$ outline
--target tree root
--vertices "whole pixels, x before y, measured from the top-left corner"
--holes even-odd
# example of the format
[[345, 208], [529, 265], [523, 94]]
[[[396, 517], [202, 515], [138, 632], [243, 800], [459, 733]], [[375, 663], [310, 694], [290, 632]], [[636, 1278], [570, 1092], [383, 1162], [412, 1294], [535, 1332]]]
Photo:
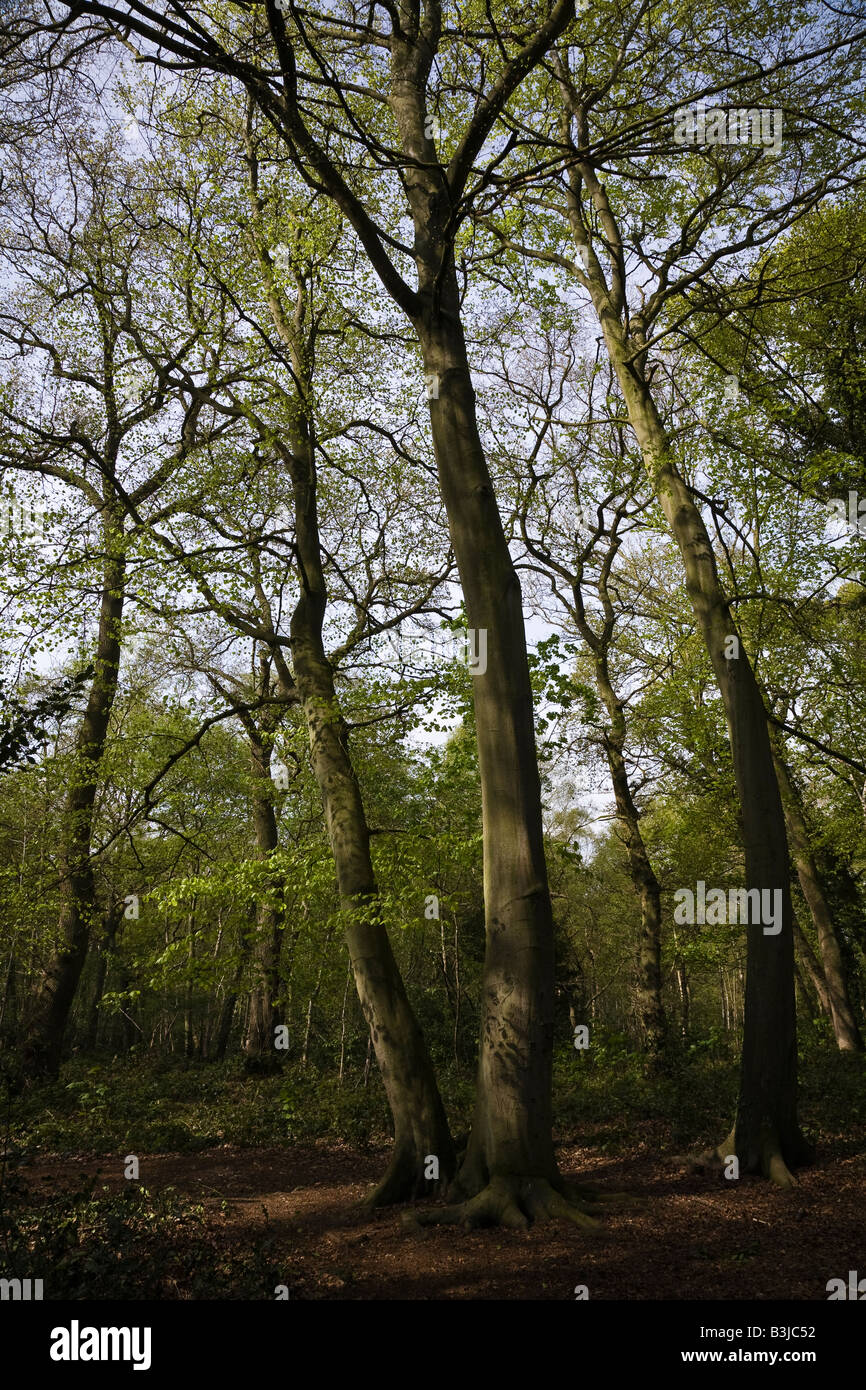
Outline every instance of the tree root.
[[411, 1226], [462, 1225], [471, 1229], [496, 1225], [517, 1230], [526, 1230], [532, 1221], [565, 1219], [586, 1230], [597, 1230], [600, 1224], [585, 1211], [581, 1205], [569, 1199], [544, 1178], [509, 1178], [501, 1175], [494, 1177], [475, 1195], [458, 1204], [404, 1214], [404, 1223]]
[[439, 1179], [426, 1179], [423, 1175], [424, 1163], [418, 1159], [413, 1150], [395, 1147], [385, 1174], [371, 1192], [359, 1202], [358, 1207], [368, 1212], [378, 1208], [414, 1200], [420, 1197], [443, 1196], [449, 1187], [453, 1174], [450, 1164], [441, 1169]]
[[790, 1188], [796, 1186], [797, 1180], [788, 1168], [779, 1148], [771, 1152], [766, 1150], [762, 1155], [761, 1161], [763, 1173], [776, 1185], [783, 1188]]
[[[740, 1173], [759, 1173], [780, 1188], [789, 1189], [797, 1185], [797, 1181], [787, 1165], [779, 1141], [770, 1133], [764, 1133], [757, 1152], [748, 1160], [741, 1162]], [[723, 1143], [696, 1156], [680, 1156], [674, 1161], [685, 1162], [694, 1173], [705, 1169], [718, 1170], [723, 1169], [730, 1158], [736, 1154], [735, 1135], [733, 1130]]]

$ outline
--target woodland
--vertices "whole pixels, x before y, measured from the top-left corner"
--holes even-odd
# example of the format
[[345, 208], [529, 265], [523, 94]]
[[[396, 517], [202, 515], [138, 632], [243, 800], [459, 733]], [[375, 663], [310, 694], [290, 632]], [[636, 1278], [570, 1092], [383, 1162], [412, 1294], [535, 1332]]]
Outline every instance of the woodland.
[[313, 0], [5, 0], [0, 28], [0, 1276], [45, 1279], [45, 1298], [820, 1298], [866, 1260], [866, 88], [866, 15], [857, 3], [677, 0]]

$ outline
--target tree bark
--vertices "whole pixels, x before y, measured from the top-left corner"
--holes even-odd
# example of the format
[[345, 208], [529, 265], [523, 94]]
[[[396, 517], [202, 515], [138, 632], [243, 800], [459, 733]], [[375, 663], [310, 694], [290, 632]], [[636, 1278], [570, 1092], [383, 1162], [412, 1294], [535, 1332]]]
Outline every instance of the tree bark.
[[105, 911], [102, 938], [98, 945], [93, 992], [89, 1004], [82, 1042], [82, 1049], [92, 1051], [96, 1046], [98, 1037], [99, 1013], [107, 975], [110, 955], [114, 947], [117, 934], [122, 924], [123, 918], [122, 907], [113, 904]]
[[666, 1022], [662, 1000], [661, 951], [661, 899], [660, 888], [642, 837], [639, 813], [633, 798], [624, 757], [626, 727], [622, 704], [617, 698], [610, 678], [606, 653], [595, 652], [596, 685], [608, 711], [610, 723], [604, 742], [618, 816], [628, 857], [630, 877], [640, 904], [641, 924], [639, 943], [637, 1004], [644, 1049], [652, 1062], [657, 1062], [662, 1054], [666, 1037]]
[[430, 400], [430, 415], [439, 480], [471, 628], [486, 631], [487, 670], [472, 679], [482, 797], [486, 946], [482, 985], [483, 1006], [476, 1099], [469, 1144], [456, 1187], [457, 1195], [475, 1196], [496, 1179], [496, 1191], [512, 1199], [495, 1214], [510, 1224], [526, 1224], [533, 1182], [556, 1184], [558, 1180], [552, 1140], [552, 1071], [554, 964], [552, 915], [543, 845], [540, 789], [520, 584], [507, 546], [477, 426], [475, 400], [459, 317], [456, 275], [449, 265], [439, 311], [432, 306], [417, 325], [426, 371], [438, 380], [438, 397]]
[[[263, 1061], [270, 1058], [276, 1067], [279, 1061], [275, 1048], [275, 1030], [280, 1020], [277, 1003], [280, 988], [279, 974], [282, 939], [283, 911], [272, 895], [273, 889], [269, 887], [267, 898], [257, 904], [253, 960], [254, 978], [250, 1000], [250, 1014], [245, 1047], [245, 1056]], [[251, 768], [253, 780], [253, 819], [258, 859], [265, 861], [272, 856], [279, 843], [278, 827], [273, 798], [273, 784], [271, 776], [272, 741], [267, 734], [261, 735], [254, 727], [248, 730], [251, 753]], [[262, 684], [267, 685], [268, 673], [263, 667]]]
[[839, 1051], [863, 1052], [863, 1041], [851, 1002], [840, 947], [811, 844], [800, 795], [775, 739], [773, 739], [773, 757], [784, 809], [792, 855], [803, 894], [810, 911], [816, 931], [830, 1016]]
[[[293, 674], [307, 729], [314, 775], [321, 795], [328, 836], [334, 860], [351, 966], [394, 1122], [394, 1146], [387, 1173], [368, 1199], [369, 1205], [384, 1205], [438, 1192], [453, 1176], [455, 1161], [453, 1143], [426, 1044], [410, 1004], [385, 927], [370, 850], [370, 837], [361, 792], [351, 759], [348, 737], [322, 635], [327, 599], [319, 536], [315, 450], [311, 420], [302, 401], [289, 429], [290, 448], [276, 442], [292, 478], [300, 596], [291, 617], [290, 634]], [[297, 382], [307, 383], [307, 365], [297, 337], [284, 322], [282, 332], [291, 352]], [[439, 1159], [439, 1179], [424, 1178], [429, 1155]], [[277, 667], [286, 686], [290, 678], [276, 652]]]
[[90, 858], [95, 798], [111, 712], [117, 688], [126, 565], [122, 542], [122, 523], [109, 510], [103, 529], [105, 558], [93, 682], [76, 742], [64, 820], [64, 837], [60, 852], [61, 872], [61, 905], [58, 932], [59, 944], [45, 970], [38, 992], [23, 1049], [24, 1072], [31, 1078], [58, 1074], [64, 1034], [86, 956], [95, 914], [94, 877]]

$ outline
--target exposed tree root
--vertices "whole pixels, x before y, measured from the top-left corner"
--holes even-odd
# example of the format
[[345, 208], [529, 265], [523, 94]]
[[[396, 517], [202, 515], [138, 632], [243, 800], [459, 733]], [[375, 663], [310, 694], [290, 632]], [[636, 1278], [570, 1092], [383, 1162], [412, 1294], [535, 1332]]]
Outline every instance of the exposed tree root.
[[761, 1155], [762, 1171], [774, 1184], [783, 1188], [789, 1188], [795, 1186], [797, 1180], [787, 1167], [780, 1150], [766, 1151]]
[[[797, 1180], [790, 1170], [783, 1154], [781, 1144], [771, 1131], [765, 1131], [755, 1152], [745, 1159], [741, 1157], [739, 1173], [758, 1173], [768, 1178], [775, 1185], [785, 1189], [796, 1186]], [[721, 1170], [737, 1152], [735, 1146], [735, 1132], [732, 1131], [724, 1142], [713, 1149], [709, 1149], [696, 1156], [681, 1156], [675, 1161], [686, 1162], [692, 1171]], [[809, 1154], [808, 1146], [803, 1142], [797, 1159], [805, 1159]]]
[[456, 1224], [472, 1228], [499, 1225], [512, 1229], [526, 1230], [532, 1221], [565, 1219], [587, 1230], [597, 1230], [600, 1224], [584, 1210], [582, 1205], [569, 1199], [544, 1178], [509, 1178], [501, 1175], [493, 1177], [476, 1195], [454, 1205], [408, 1213], [404, 1217], [405, 1224], [423, 1226]]
[[444, 1195], [450, 1184], [453, 1174], [446, 1165], [440, 1169], [440, 1176], [437, 1180], [424, 1178], [424, 1164], [410, 1146], [395, 1146], [387, 1170], [378, 1184], [358, 1205], [368, 1211], [378, 1208], [414, 1200], [420, 1197], [434, 1197]]

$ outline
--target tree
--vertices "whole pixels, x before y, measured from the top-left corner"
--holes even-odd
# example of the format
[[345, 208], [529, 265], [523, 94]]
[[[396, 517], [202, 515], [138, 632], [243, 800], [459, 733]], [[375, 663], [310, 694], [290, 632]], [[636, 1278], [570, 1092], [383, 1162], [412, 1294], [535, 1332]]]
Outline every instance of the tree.
[[[353, 228], [386, 291], [413, 325], [430, 385], [430, 419], [440, 484], [471, 628], [487, 632], [489, 656], [485, 675], [475, 685], [475, 711], [483, 802], [487, 939], [481, 1050], [474, 1129], [456, 1188], [472, 1204], [449, 1209], [435, 1219], [481, 1221], [492, 1219], [523, 1227], [531, 1217], [559, 1214], [585, 1219], [561, 1194], [552, 1144], [551, 1093], [553, 978], [553, 931], [542, 835], [540, 789], [535, 754], [531, 695], [519, 582], [506, 543], [475, 415], [474, 394], [460, 315], [460, 292], [453, 241], [471, 203], [470, 178], [487, 142], [507, 101], [573, 15], [573, 0], [560, 0], [551, 11], [510, 35], [510, 58], [495, 23], [483, 37], [484, 68], [496, 73], [474, 96], [474, 109], [447, 164], [437, 156], [429, 107], [436, 98], [437, 68], [449, 39], [438, 4], [409, 3], [385, 15], [386, 29], [337, 15], [318, 27], [294, 9], [280, 11], [268, 0], [268, 34], [249, 16], [250, 45], [234, 51], [214, 33], [186, 21], [165, 21], [137, 3], [107, 12], [102, 32], [119, 22], [126, 34], [152, 46], [145, 59], [170, 65], [179, 58], [201, 70], [228, 74], [242, 84], [284, 141], [291, 160], [310, 187], [328, 193]], [[371, 175], [384, 157], [402, 201], [395, 214], [410, 217], [416, 235], [412, 249], [378, 222], [339, 155], [331, 153], [330, 116], [304, 97], [307, 75], [299, 66], [298, 53], [314, 53], [312, 76], [317, 84], [322, 72], [349, 117], [336, 142], [353, 144]], [[389, 108], [365, 119], [373, 88], [354, 82], [357, 47], [369, 58], [388, 52]], [[411, 288], [393, 254], [413, 262], [418, 286]], [[90, 13], [99, 31], [100, 9], [73, 9], [71, 23]], [[458, 51], [452, 89], [463, 89], [462, 59]], [[344, 79], [330, 58], [336, 47], [347, 71]], [[372, 189], [366, 196], [376, 205], [380, 194]], [[267, 73], [273, 57], [280, 76]]]
[[[659, 29], [639, 12], [624, 20], [620, 43], [635, 58], [652, 54], [651, 78], [641, 60], [628, 67], [601, 50], [588, 54], [561, 45], [551, 53], [549, 97], [559, 103], [559, 130], [539, 129], [539, 148], [557, 152], [563, 164], [556, 188], [562, 229], [567, 229], [580, 261], [561, 252], [562, 233], [550, 235], [546, 212], [537, 242], [529, 226], [520, 236], [499, 228], [502, 246], [564, 269], [590, 301], [656, 498], [679, 548], [687, 588], [724, 703], [741, 809], [748, 886], [781, 895], [782, 925], [778, 935], [766, 935], [760, 921], [749, 922], [746, 1008], [739, 1101], [734, 1128], [717, 1155], [737, 1154], [742, 1172], [761, 1171], [783, 1186], [809, 1151], [798, 1126], [792, 908], [786, 831], [761, 692], [719, 575], [716, 557], [700, 507], [683, 473], [678, 443], [666, 427], [654, 391], [653, 345], [666, 332], [688, 332], [691, 285], [707, 282], [717, 263], [775, 238], [834, 187], [842, 188], [862, 155], [843, 137], [830, 149], [812, 127], [823, 160], [819, 173], [802, 136], [787, 158], [803, 176], [768, 204], [760, 154], [712, 143], [682, 152], [671, 141], [674, 113], [692, 100], [682, 68], [679, 15], [670, 15]], [[861, 102], [841, 71], [842, 49], [862, 50], [862, 35], [851, 21], [829, 50], [805, 47], [793, 66], [776, 52], [783, 40], [768, 37], [762, 21], [746, 54], [713, 53], [697, 6], [692, 54], [697, 70], [710, 75], [696, 95], [707, 99], [722, 91], [752, 107], [775, 102], [807, 120], [816, 100], [831, 99], [854, 114]], [[669, 166], [673, 187], [663, 205], [647, 190], [636, 217], [632, 203], [641, 161], [649, 152]], [[738, 191], [737, 211], [727, 203], [731, 186]]]
[[[0, 318], [0, 337], [6, 345], [7, 386], [0, 414], [0, 463], [4, 474], [34, 474], [60, 483], [92, 511], [94, 538], [86, 536], [82, 568], [98, 575], [91, 683], [81, 716], [69, 777], [59, 856], [60, 908], [56, 947], [46, 965], [33, 1005], [24, 1048], [25, 1071], [32, 1077], [57, 1073], [65, 1028], [85, 959], [97, 910], [91, 856], [94, 806], [118, 676], [130, 558], [136, 540], [136, 525], [126, 526], [129, 513], [159, 505], [159, 495], [177, 466], [198, 448], [200, 404], [188, 402], [169, 442], [158, 440], [158, 431], [182, 397], [170, 396], [159, 373], [141, 379], [130, 326], [130, 296], [153, 246], [143, 234], [117, 224], [117, 190], [109, 172], [118, 154], [109, 144], [94, 145], [80, 128], [70, 181], [76, 198], [64, 221], [36, 202], [29, 146], [16, 152], [16, 176], [6, 189], [11, 216], [3, 247], [6, 260], [22, 287]], [[149, 434], [157, 459], [148, 473], [139, 468], [138, 451]], [[53, 381], [54, 399], [40, 405], [41, 374]], [[44, 146], [46, 176], [52, 178], [55, 152]], [[175, 347], [180, 358], [192, 351], [190, 340]], [[19, 374], [15, 360], [23, 355], [30, 371]]]

